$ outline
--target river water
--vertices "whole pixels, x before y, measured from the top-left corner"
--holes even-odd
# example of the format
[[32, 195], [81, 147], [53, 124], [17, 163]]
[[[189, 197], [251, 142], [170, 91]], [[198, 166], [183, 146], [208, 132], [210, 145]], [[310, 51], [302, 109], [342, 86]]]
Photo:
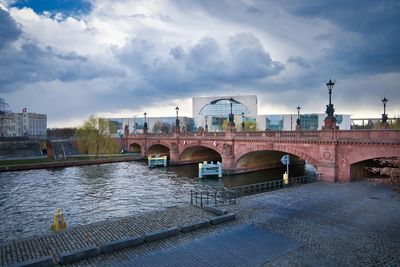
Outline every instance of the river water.
[[[49, 233], [55, 209], [61, 208], [69, 227], [114, 218], [138, 214], [144, 212], [165, 209], [169, 207], [190, 203], [190, 189], [213, 189], [280, 179], [285, 169], [284, 167], [270, 170], [217, 178], [197, 179], [197, 165], [173, 166], [162, 168], [148, 168], [145, 162], [135, 161], [98, 165], [72, 167], [57, 169], [45, 169], [16, 172], [0, 173], [0, 242], [40, 234]], [[296, 176], [314, 172], [313, 168], [307, 164], [302, 166], [293, 166], [290, 170], [291, 176]]]

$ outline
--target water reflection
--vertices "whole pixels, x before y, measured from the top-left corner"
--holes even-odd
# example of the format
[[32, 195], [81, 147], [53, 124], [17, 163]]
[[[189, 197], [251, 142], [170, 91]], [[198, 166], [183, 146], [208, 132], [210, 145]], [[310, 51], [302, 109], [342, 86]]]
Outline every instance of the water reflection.
[[[144, 162], [124, 162], [110, 164], [64, 168], [65, 169], [33, 170], [20, 172], [0, 173], [0, 242], [21, 237], [49, 232], [53, 214], [57, 207], [62, 209], [69, 226], [91, 223], [97, 221], [136, 214], [145, 211], [157, 210], [189, 203], [189, 193], [191, 189], [211, 189], [225, 186], [227, 187], [270, 180], [282, 177], [282, 169], [250, 173], [221, 178], [197, 179], [197, 165], [192, 165], [149, 169]], [[289, 169], [295, 176], [297, 166]], [[298, 168], [297, 172], [304, 173], [304, 166]]]

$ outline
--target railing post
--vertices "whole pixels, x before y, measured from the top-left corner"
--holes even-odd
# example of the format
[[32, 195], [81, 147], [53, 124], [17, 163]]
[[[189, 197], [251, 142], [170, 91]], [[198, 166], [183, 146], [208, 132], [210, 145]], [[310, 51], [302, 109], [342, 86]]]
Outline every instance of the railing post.
[[191, 195], [191, 205], [193, 205], [193, 190], [190, 191]]
[[202, 209], [203, 205], [203, 192], [201, 192], [200, 195], [200, 202], [201, 200], [200, 206]]

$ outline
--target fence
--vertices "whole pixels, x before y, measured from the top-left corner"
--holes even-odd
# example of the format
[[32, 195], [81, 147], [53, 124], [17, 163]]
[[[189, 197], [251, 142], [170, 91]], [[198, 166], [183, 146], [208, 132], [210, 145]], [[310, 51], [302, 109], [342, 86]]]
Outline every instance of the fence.
[[237, 197], [236, 192], [228, 189], [220, 189], [222, 190], [206, 191], [201, 191], [191, 190], [191, 204], [202, 208], [207, 205], [215, 205], [215, 206], [223, 204], [236, 204], [236, 199]]
[[315, 182], [321, 174], [311, 174], [313, 175], [308, 175], [296, 177], [290, 177], [286, 186], [283, 180], [275, 180], [266, 182], [247, 185], [232, 187], [228, 189], [235, 191], [237, 197], [265, 192], [269, 191], [283, 188], [289, 186], [314, 182]]

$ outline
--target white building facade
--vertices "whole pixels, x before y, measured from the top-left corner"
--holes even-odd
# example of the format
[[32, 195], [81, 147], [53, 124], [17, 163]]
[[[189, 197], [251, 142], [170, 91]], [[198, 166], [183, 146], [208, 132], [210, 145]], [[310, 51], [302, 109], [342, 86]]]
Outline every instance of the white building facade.
[[7, 114], [5, 119], [2, 120], [4, 124], [3, 132], [3, 136], [7, 137], [30, 136], [47, 136], [47, 115], [43, 114], [39, 114], [26, 112], [20, 113], [13, 113]]
[[[192, 109], [195, 128], [201, 127], [211, 132], [218, 131], [222, 131], [222, 122], [227, 120], [231, 111], [230, 106], [230, 102], [234, 102], [233, 107], [234, 121], [238, 130], [242, 122], [254, 121], [256, 126], [256, 130], [261, 131], [267, 130], [276, 131], [291, 131], [296, 129], [297, 114], [258, 115], [257, 106], [258, 105], [257, 96], [253, 95], [239, 95], [237, 96], [196, 97], [192, 97]], [[324, 113], [314, 113], [310, 114], [300, 114], [300, 122], [303, 131], [321, 130], [324, 125], [324, 119], [328, 116]], [[340, 130], [351, 130], [351, 115], [337, 114], [335, 116], [337, 120], [336, 124], [338, 125]], [[235, 104], [237, 107], [239, 102], [242, 109], [235, 109]], [[221, 103], [221, 105], [216, 104]]]

